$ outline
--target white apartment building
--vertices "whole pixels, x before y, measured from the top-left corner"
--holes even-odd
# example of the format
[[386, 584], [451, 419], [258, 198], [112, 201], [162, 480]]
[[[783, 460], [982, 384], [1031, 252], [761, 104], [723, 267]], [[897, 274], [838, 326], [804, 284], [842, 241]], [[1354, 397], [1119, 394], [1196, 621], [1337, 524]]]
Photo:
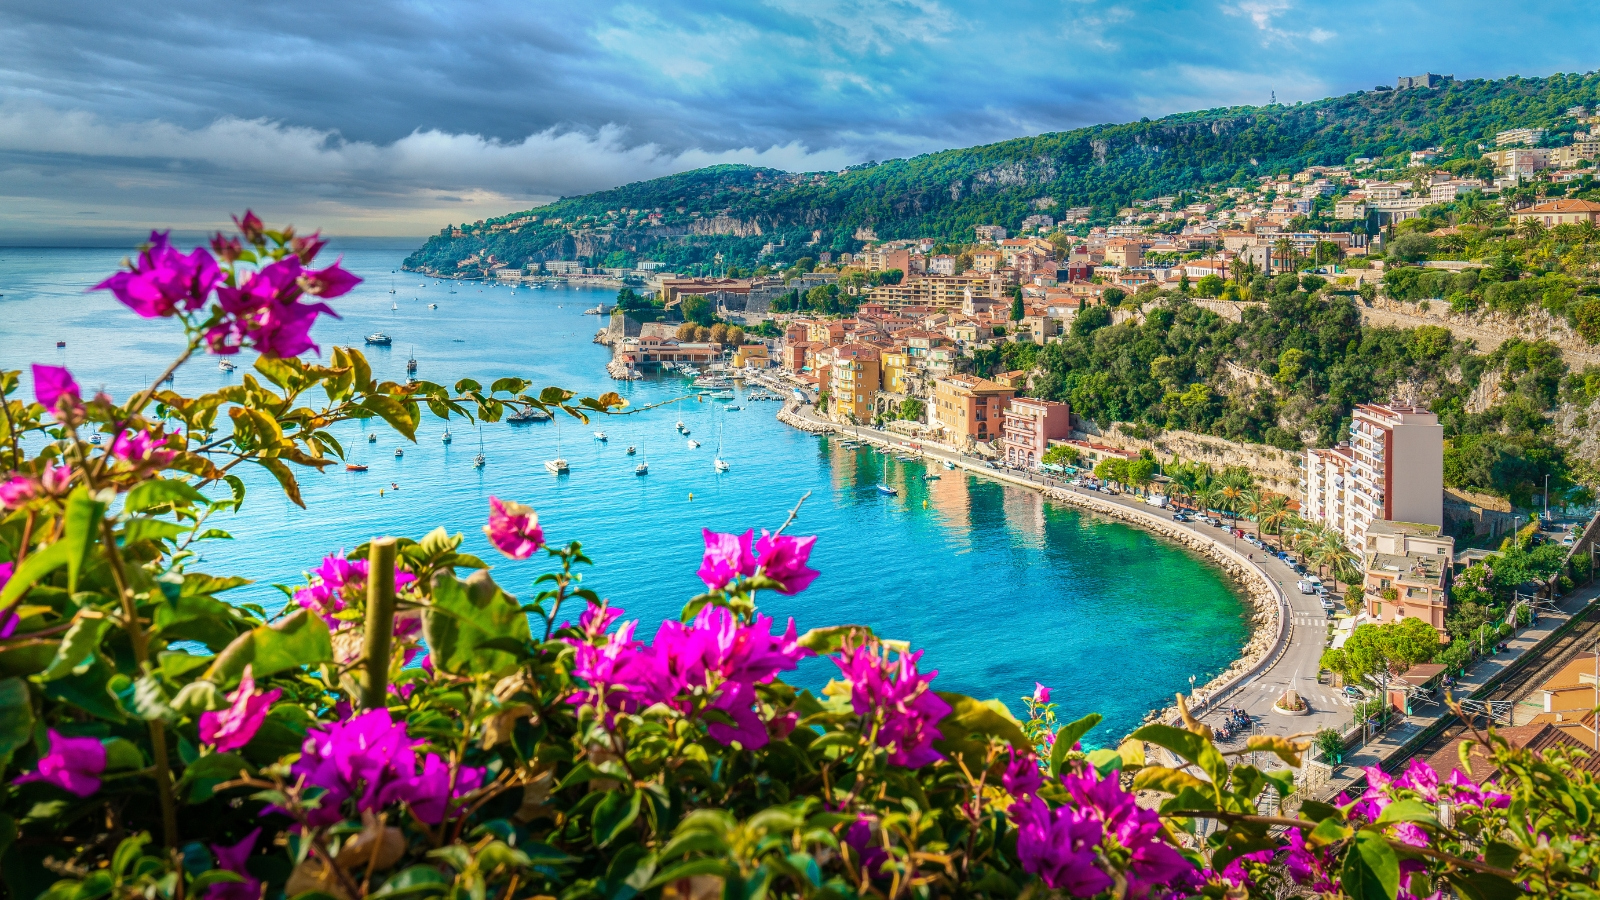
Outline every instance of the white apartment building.
[[1377, 520], [1443, 527], [1443, 429], [1434, 413], [1424, 408], [1393, 405], [1363, 404], [1354, 409], [1350, 444], [1329, 450], [1308, 449], [1305, 463], [1304, 514], [1310, 521], [1321, 521], [1344, 534], [1351, 548], [1363, 548], [1369, 525]]

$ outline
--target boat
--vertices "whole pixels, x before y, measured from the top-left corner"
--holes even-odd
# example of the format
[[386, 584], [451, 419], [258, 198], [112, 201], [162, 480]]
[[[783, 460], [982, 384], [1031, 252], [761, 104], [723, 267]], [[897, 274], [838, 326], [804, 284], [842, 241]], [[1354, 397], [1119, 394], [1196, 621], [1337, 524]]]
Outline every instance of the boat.
[[560, 432], [559, 421], [557, 421], [556, 458], [544, 461], [544, 466], [550, 473], [558, 475], [569, 472], [568, 462], [561, 456], [560, 441]]
[[909, 462], [916, 461], [917, 457], [909, 455], [896, 455], [895, 459], [902, 462]]
[[219, 371], [226, 373], [236, 371], [236, 365], [226, 360], [219, 360], [218, 365]]
[[947, 460], [943, 462], [944, 468], [948, 470], [955, 470], [955, 464], [951, 461]]
[[716, 400], [732, 400], [736, 398], [735, 392], [730, 389], [716, 391], [710, 394], [711, 399]]
[[941, 476], [935, 473], [926, 473], [923, 477], [925, 481], [940, 480]]
[[523, 424], [549, 420], [552, 416], [545, 411], [531, 407], [527, 409], [516, 412], [507, 417], [507, 422], [511, 424]]
[[626, 454], [631, 456], [636, 454], [637, 451], [635, 446], [630, 445], [626, 450]]
[[730, 405], [724, 408], [727, 411], [738, 411], [742, 410], [742, 406], [738, 405]]
[[729, 464], [719, 457], [714, 459], [713, 465], [716, 472], [725, 473], [729, 470]]
[[447, 444], [452, 443], [453, 437], [447, 426], [447, 427], [441, 437], [442, 443]]
[[396, 448], [394, 454], [395, 457], [398, 458], [403, 457], [403, 448]]
[[592, 434], [596, 440], [603, 442], [608, 442], [608, 436], [602, 431], [596, 431]]
[[691, 434], [691, 429], [686, 427], [679, 430], [683, 435], [687, 437]]
[[646, 462], [642, 461], [635, 467], [635, 474], [639, 476], [648, 475], [648, 466]]
[[98, 434], [96, 434], [91, 437], [91, 444], [98, 445], [101, 443], [101, 436]]
[[370, 433], [368, 436], [368, 444], [377, 442], [377, 435], [374, 433]]
[[880, 484], [876, 486], [878, 491], [882, 494], [892, 496], [897, 495], [898, 491], [894, 488], [884, 484]]
[[486, 457], [483, 451], [483, 441], [481, 427], [478, 430], [480, 442], [480, 449], [474, 460], [474, 467], [480, 469], [484, 467], [486, 463]]
[[685, 431], [685, 424], [680, 420], [676, 422], [676, 430], [680, 432], [680, 433]]
[[398, 306], [397, 302], [392, 302], [391, 309], [393, 311], [398, 311]]
[[392, 339], [380, 331], [369, 335], [365, 339], [365, 343], [369, 345], [388, 346], [392, 346]]
[[58, 349], [62, 349], [66, 347], [66, 342], [61, 340], [56, 341], [56, 346]]
[[406, 371], [408, 375], [417, 373], [418, 368], [418, 361], [414, 358], [414, 351], [406, 363]]
[[433, 303], [429, 303], [428, 308], [431, 310], [437, 309], [437, 304]]
[[689, 449], [697, 449], [701, 446], [700, 442], [693, 439], [687, 441]]
[[368, 466], [361, 464], [347, 464], [344, 469], [349, 472], [364, 472], [368, 471]]

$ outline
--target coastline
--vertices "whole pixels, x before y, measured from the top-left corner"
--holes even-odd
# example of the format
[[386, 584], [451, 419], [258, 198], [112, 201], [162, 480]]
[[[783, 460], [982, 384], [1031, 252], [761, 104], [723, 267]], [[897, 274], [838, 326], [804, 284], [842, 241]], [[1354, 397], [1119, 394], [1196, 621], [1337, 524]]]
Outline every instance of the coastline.
[[[1187, 528], [1150, 512], [1078, 492], [1023, 479], [1003, 470], [986, 468], [953, 451], [939, 456], [970, 472], [1012, 485], [1037, 490], [1050, 500], [1066, 504], [1134, 526], [1181, 545], [1207, 558], [1238, 586], [1241, 602], [1250, 609], [1251, 632], [1239, 655], [1228, 667], [1204, 684], [1195, 686], [1189, 700], [1190, 712], [1196, 717], [1211, 709], [1260, 672], [1272, 665], [1288, 647], [1291, 624], [1287, 599], [1275, 581], [1232, 546], [1204, 532]], [[790, 399], [776, 415], [786, 425], [811, 434], [844, 434], [843, 426], [802, 416], [799, 404]], [[908, 449], [909, 440], [863, 427], [852, 427], [848, 433], [854, 439], [898, 449]], [[1180, 718], [1176, 702], [1157, 713], [1153, 720], [1171, 723]]]

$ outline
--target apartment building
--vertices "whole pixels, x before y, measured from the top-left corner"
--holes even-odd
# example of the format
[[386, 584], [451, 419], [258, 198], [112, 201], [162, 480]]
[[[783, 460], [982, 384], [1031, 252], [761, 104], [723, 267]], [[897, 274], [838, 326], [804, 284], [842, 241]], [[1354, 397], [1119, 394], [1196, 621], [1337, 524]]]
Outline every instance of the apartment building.
[[1003, 413], [1002, 426], [1003, 445], [1007, 465], [1023, 468], [1035, 468], [1040, 464], [1050, 441], [1066, 439], [1070, 434], [1070, 408], [1068, 404], [1032, 398], [1013, 398]]
[[834, 348], [829, 382], [831, 397], [829, 412], [831, 417], [838, 421], [871, 422], [874, 396], [881, 387], [880, 350], [870, 344], [852, 343]]
[[1443, 429], [1434, 413], [1424, 408], [1395, 405], [1361, 404], [1354, 409], [1350, 445], [1353, 458], [1348, 537], [1354, 546], [1362, 546], [1367, 530], [1373, 522], [1396, 521], [1443, 527]]
[[1313, 448], [1308, 450], [1305, 458], [1302, 515], [1308, 522], [1319, 523], [1336, 530], [1348, 537], [1353, 531], [1349, 523], [1349, 497], [1353, 483], [1354, 456], [1347, 443], [1333, 448]]
[[1519, 225], [1530, 220], [1548, 227], [1566, 224], [1580, 224], [1586, 222], [1600, 224], [1600, 203], [1589, 201], [1570, 199], [1561, 199], [1543, 202], [1513, 214], [1513, 218]]
[[987, 442], [1001, 435], [1003, 423], [1003, 411], [1015, 395], [1015, 390], [973, 375], [957, 374], [935, 380], [931, 422], [940, 428], [949, 442], [964, 447], [974, 442]]
[[1428, 622], [1442, 637], [1446, 635], [1445, 621], [1454, 555], [1454, 541], [1437, 526], [1405, 522], [1379, 521], [1368, 525], [1362, 549], [1364, 557], [1363, 597], [1368, 618], [1376, 624], [1390, 623], [1403, 618], [1418, 618]]
[[990, 275], [936, 275], [903, 278], [899, 285], [881, 285], [870, 289], [868, 300], [891, 308], [919, 306], [935, 309], [951, 309], [961, 307], [968, 293], [984, 297], [990, 296], [993, 290]]

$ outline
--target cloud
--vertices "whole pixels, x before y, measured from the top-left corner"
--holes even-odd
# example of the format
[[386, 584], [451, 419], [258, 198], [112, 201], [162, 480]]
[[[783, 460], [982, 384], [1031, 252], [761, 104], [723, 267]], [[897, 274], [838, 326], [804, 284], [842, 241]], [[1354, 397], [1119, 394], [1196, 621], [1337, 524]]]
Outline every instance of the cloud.
[[1229, 15], [1247, 17], [1262, 36], [1262, 43], [1282, 42], [1291, 43], [1301, 40], [1308, 40], [1320, 45], [1337, 36], [1335, 32], [1316, 26], [1304, 31], [1293, 31], [1278, 26], [1277, 21], [1281, 15], [1294, 9], [1296, 5], [1290, 0], [1241, 0], [1232, 4], [1224, 4], [1223, 11]]

